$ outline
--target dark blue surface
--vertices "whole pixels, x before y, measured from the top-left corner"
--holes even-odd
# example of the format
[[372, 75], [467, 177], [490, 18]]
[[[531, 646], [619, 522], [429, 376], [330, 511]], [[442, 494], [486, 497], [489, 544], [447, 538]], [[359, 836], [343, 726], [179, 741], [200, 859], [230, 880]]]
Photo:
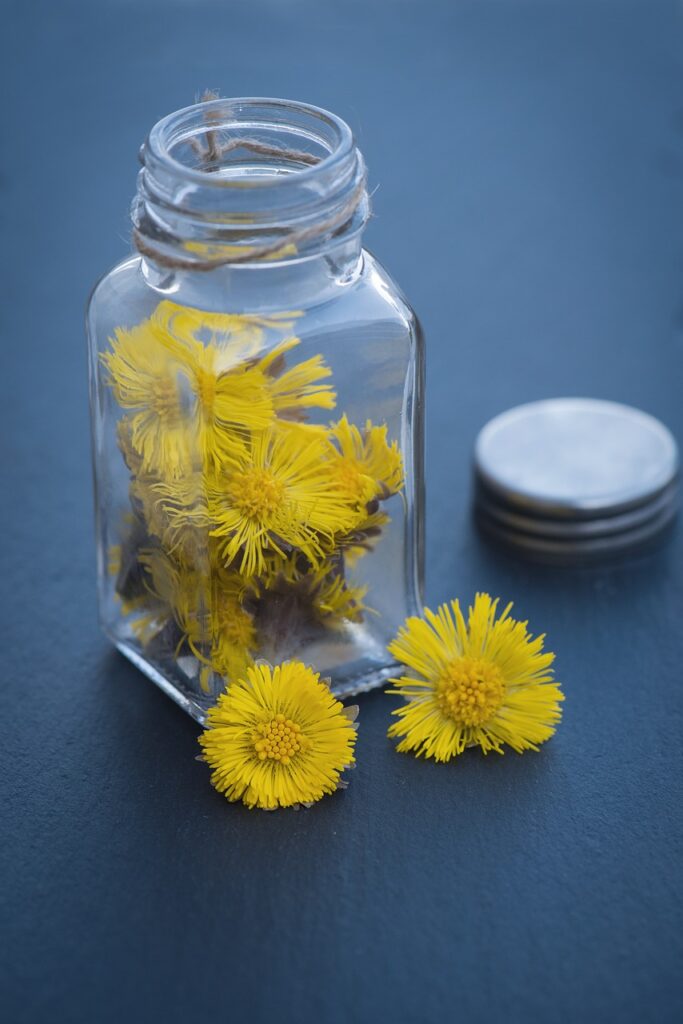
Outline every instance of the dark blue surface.
[[[527, 567], [482, 545], [469, 523], [469, 449], [478, 428], [493, 414], [518, 402], [560, 394], [583, 394], [625, 401], [658, 415], [683, 439], [683, 12], [679, 3], [299, 2], [31, 2], [3, 3], [2, 219], [1, 392], [3, 602], [0, 778], [6, 794], [2, 841], [3, 1018], [13, 1024], [227, 1021], [362, 1024], [375, 1021], [666, 1022], [681, 1019], [681, 746], [683, 695], [683, 572], [680, 533], [661, 552], [609, 569], [564, 571]], [[384, 736], [392, 700], [379, 692], [362, 699], [358, 765], [349, 790], [304, 813], [257, 814], [229, 805], [210, 789], [206, 767], [195, 762], [197, 726], [110, 648], [97, 632], [82, 309], [94, 279], [126, 252], [137, 148], [150, 124], [209, 86], [227, 95], [279, 95], [311, 101], [344, 115], [357, 131], [377, 192], [368, 243], [399, 280], [423, 320], [428, 342], [428, 602], [485, 589], [511, 599], [535, 631], [547, 631], [566, 690], [565, 721], [540, 755], [466, 756], [447, 767], [397, 756]]]

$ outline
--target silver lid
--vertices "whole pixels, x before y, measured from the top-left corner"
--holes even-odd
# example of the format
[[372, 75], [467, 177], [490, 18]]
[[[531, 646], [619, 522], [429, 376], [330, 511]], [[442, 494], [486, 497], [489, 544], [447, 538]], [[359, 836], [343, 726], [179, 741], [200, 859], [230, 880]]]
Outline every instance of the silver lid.
[[612, 535], [646, 526], [663, 516], [674, 517], [679, 505], [678, 487], [674, 482], [650, 501], [614, 515], [578, 519], [533, 515], [498, 500], [495, 495], [480, 487], [476, 494], [476, 503], [478, 510], [503, 528], [542, 538], [573, 541]]
[[565, 398], [532, 403], [509, 410], [490, 421], [479, 434], [475, 446], [474, 459], [476, 476], [498, 501], [540, 517], [590, 518], [613, 515], [657, 498], [675, 479], [678, 471], [678, 454], [676, 442], [668, 429], [653, 417], [636, 409], [613, 402], [575, 398]]
[[478, 517], [479, 526], [488, 535], [508, 548], [512, 548], [529, 559], [563, 565], [568, 565], [613, 558], [624, 553], [651, 546], [673, 522], [677, 513], [677, 505], [671, 505], [656, 514], [644, 524], [612, 534], [572, 538], [568, 537], [562, 538], [526, 533], [507, 528], [497, 521], [484, 514]]
[[675, 520], [679, 505], [678, 452], [673, 436], [658, 420], [637, 410], [616, 403], [584, 399], [557, 399], [521, 406], [496, 417], [483, 428], [475, 444], [476, 507], [479, 524], [488, 535], [530, 557], [565, 564], [616, 555], [651, 542]]

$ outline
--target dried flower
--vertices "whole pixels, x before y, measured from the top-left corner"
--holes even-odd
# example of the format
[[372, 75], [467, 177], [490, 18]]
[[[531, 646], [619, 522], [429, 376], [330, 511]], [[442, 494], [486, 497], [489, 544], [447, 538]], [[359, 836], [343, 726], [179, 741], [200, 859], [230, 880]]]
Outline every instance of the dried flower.
[[358, 708], [345, 708], [333, 696], [318, 674], [300, 662], [292, 661], [273, 667], [262, 663], [248, 670], [245, 677], [234, 681], [208, 713], [205, 732], [199, 737], [204, 759], [212, 769], [211, 783], [232, 802], [241, 800], [250, 808], [272, 809], [313, 803], [340, 787], [342, 770], [354, 764], [355, 727], [353, 723]]
[[479, 746], [485, 754], [492, 750], [501, 753], [505, 743], [518, 752], [534, 748], [552, 736], [561, 716], [560, 703], [564, 697], [550, 667], [555, 655], [543, 652], [544, 637], [531, 638], [525, 624], [509, 617], [511, 603], [496, 620], [497, 601], [486, 594], [477, 594], [466, 623], [457, 600], [441, 606], [436, 614], [425, 608], [424, 618], [410, 617], [389, 646], [390, 653], [413, 672], [392, 681], [396, 687], [392, 692], [403, 697], [407, 703], [392, 713], [399, 719], [391, 725], [388, 735], [401, 738], [397, 749], [447, 762], [467, 747]]

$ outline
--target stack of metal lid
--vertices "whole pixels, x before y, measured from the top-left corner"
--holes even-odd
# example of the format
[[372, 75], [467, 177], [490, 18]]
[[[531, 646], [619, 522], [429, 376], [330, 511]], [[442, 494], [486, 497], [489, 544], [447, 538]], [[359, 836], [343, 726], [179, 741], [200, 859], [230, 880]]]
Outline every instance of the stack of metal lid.
[[531, 403], [510, 410], [489, 421], [476, 440], [474, 458], [476, 515], [480, 526], [488, 535], [531, 558], [566, 564], [605, 558], [648, 545], [672, 523], [678, 510], [679, 459], [676, 442], [666, 427], [650, 415], [621, 404], [590, 399], [566, 398]]

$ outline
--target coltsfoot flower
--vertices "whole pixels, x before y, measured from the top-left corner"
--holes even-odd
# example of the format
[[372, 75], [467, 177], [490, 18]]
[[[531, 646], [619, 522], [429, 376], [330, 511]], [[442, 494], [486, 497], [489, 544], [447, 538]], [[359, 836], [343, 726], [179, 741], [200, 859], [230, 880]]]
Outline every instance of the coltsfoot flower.
[[[239, 575], [220, 568], [202, 572], [181, 566], [160, 549], [141, 550], [138, 557], [148, 576], [145, 585], [150, 595], [157, 599], [176, 623], [182, 641], [203, 666], [229, 679], [242, 674], [253, 661], [252, 655], [256, 648], [256, 635], [253, 617], [243, 605], [244, 583]], [[204, 688], [204, 675], [200, 675], [200, 682]]]
[[412, 672], [392, 681], [396, 688], [390, 692], [404, 697], [405, 705], [392, 712], [399, 719], [390, 726], [388, 736], [400, 738], [397, 749], [447, 762], [467, 747], [479, 746], [485, 754], [492, 750], [502, 754], [505, 743], [517, 752], [533, 749], [553, 735], [561, 716], [560, 703], [564, 698], [551, 668], [555, 654], [543, 652], [544, 635], [532, 639], [525, 623], [510, 618], [510, 603], [496, 619], [498, 600], [478, 593], [465, 621], [458, 600], [440, 606], [436, 614], [425, 608], [424, 618], [410, 617], [387, 649]]
[[266, 315], [215, 313], [163, 300], [152, 313], [152, 319], [164, 333], [175, 338], [185, 345], [197, 342], [218, 346], [230, 354], [232, 365], [237, 365], [256, 356], [262, 351], [267, 331], [272, 330], [289, 335], [303, 313], [292, 311]]
[[344, 785], [340, 777], [344, 769], [353, 765], [356, 734], [354, 723], [357, 707], [344, 708], [314, 670], [297, 661], [289, 661], [273, 667], [262, 663], [248, 669], [244, 678], [234, 681], [208, 712], [205, 732], [199, 737], [204, 759], [212, 769], [211, 783], [232, 802], [241, 801], [251, 808], [272, 809], [313, 803]]
[[245, 429], [265, 429], [272, 420], [273, 408], [265, 375], [249, 364], [236, 364], [231, 350], [197, 342], [183, 343], [161, 329], [153, 318], [129, 330], [118, 328], [110, 340], [111, 350], [101, 355], [116, 400], [123, 409], [130, 411], [129, 442], [140, 461], [142, 470], [172, 480], [178, 480], [199, 464], [220, 462], [243, 448], [242, 435]]
[[385, 500], [403, 487], [403, 471], [402, 460], [397, 444], [387, 442], [387, 425], [374, 425], [368, 419], [363, 430], [348, 421], [345, 414], [331, 429], [330, 438], [332, 442], [331, 459], [333, 470], [345, 490], [353, 494], [363, 514], [367, 514], [365, 507], [368, 502], [377, 499]]
[[387, 442], [387, 425], [377, 425], [368, 420], [362, 430], [349, 422], [345, 414], [330, 430], [330, 463], [333, 476], [339, 487], [350, 495], [356, 515], [351, 530], [344, 536], [335, 538], [337, 545], [345, 551], [347, 562], [351, 566], [365, 553], [371, 549], [374, 542], [389, 521], [389, 516], [380, 509], [380, 501], [385, 501], [401, 490], [404, 482], [402, 460], [397, 444]]
[[266, 553], [273, 552], [282, 555], [294, 548], [300, 550], [314, 566], [324, 558], [323, 539], [332, 542], [335, 532], [348, 529], [354, 514], [346, 495], [335, 485], [324, 457], [325, 451], [323, 442], [314, 438], [304, 447], [298, 434], [291, 431], [269, 430], [254, 437], [248, 453], [233, 465], [227, 465], [219, 476], [208, 484], [209, 512], [214, 523], [211, 536], [223, 538], [222, 549], [226, 563], [235, 562], [244, 575], [251, 576], [266, 570]]
[[288, 599], [287, 604], [298, 604], [301, 612], [306, 608], [312, 618], [330, 628], [343, 628], [349, 622], [362, 622], [368, 607], [363, 603], [368, 587], [351, 582], [346, 576], [341, 559], [330, 559], [313, 569], [307, 562], [300, 566], [297, 554], [285, 558], [275, 555], [268, 557], [266, 570], [257, 581], [256, 596], [261, 597], [269, 591]]
[[324, 381], [332, 375], [319, 354], [287, 368], [285, 355], [301, 343], [297, 337], [286, 338], [260, 356], [266, 328], [291, 328], [297, 313], [271, 318], [210, 313], [162, 301], [149, 319], [128, 330], [118, 327], [110, 341], [110, 349], [101, 355], [108, 382], [119, 405], [130, 413], [122, 436], [128, 468], [175, 482], [196, 469], [220, 466], [245, 453], [245, 437], [251, 431], [265, 430], [277, 417], [305, 419], [309, 407], [333, 409], [337, 400], [333, 387]]

